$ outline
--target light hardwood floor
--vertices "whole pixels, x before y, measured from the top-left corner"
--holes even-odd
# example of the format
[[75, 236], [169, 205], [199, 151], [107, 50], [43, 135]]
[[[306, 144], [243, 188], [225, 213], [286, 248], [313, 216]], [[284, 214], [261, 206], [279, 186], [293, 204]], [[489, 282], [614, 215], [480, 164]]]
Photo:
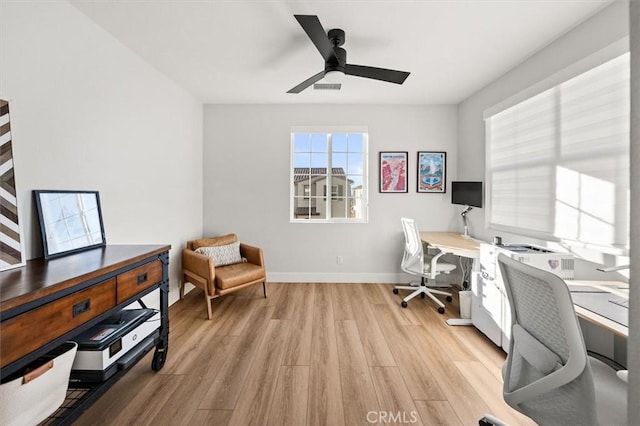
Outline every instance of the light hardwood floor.
[[194, 290], [170, 308], [170, 344], [166, 364], [158, 374], [151, 371], [151, 352], [76, 421], [78, 425], [327, 425], [409, 424], [418, 425], [474, 425], [487, 412], [512, 425], [530, 425], [535, 424], [503, 403], [500, 370], [506, 355], [473, 327], [449, 327], [444, 320], [457, 315], [457, 296], [445, 315], [438, 314], [433, 303], [417, 298], [404, 310], [399, 305], [401, 295], [392, 295], [392, 285], [372, 284], [273, 284], [268, 284], [268, 299], [263, 298], [261, 285], [213, 300], [213, 320], [206, 321], [206, 308], [201, 291]]

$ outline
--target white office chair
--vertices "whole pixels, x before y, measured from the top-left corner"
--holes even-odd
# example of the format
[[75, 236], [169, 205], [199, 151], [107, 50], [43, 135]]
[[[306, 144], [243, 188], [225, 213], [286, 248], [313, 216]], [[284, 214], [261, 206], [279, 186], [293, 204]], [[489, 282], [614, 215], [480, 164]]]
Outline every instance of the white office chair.
[[627, 425], [627, 384], [616, 376], [615, 370], [597, 359], [588, 356], [569, 290], [565, 282], [554, 274], [530, 266], [500, 254], [498, 260], [510, 305], [512, 321], [512, 332], [508, 357], [503, 369], [504, 384], [503, 396], [508, 405], [528, 416], [541, 425]]
[[417, 227], [413, 219], [401, 218], [405, 239], [405, 248], [401, 268], [404, 272], [421, 277], [421, 281], [417, 287], [409, 285], [403, 286], [395, 286], [393, 293], [398, 294], [400, 290], [410, 290], [413, 292], [402, 300], [401, 305], [404, 309], [408, 306], [408, 301], [419, 295], [423, 298], [427, 296], [435, 302], [438, 306], [438, 312], [443, 315], [445, 311], [444, 304], [433, 294], [445, 295], [448, 302], [452, 302], [452, 294], [447, 292], [432, 289], [426, 286], [425, 280], [430, 280], [434, 281], [437, 275], [441, 273], [448, 273], [455, 269], [455, 265], [437, 261], [445, 253], [441, 251], [434, 256], [424, 254], [421, 238]]

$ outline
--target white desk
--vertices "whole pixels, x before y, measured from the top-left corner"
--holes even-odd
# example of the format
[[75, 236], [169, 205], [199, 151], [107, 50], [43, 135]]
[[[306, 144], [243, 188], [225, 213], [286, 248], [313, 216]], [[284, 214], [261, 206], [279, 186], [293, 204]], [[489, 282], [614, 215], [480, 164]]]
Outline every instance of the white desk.
[[457, 255], [457, 256], [475, 259], [479, 258], [480, 252], [480, 246], [477, 240], [463, 238], [459, 233], [451, 232], [420, 232], [421, 239], [430, 245], [441, 250], [446, 253]]
[[[472, 271], [479, 271], [480, 244], [477, 240], [463, 238], [459, 233], [451, 232], [427, 232], [420, 232], [422, 241], [448, 254], [453, 254], [462, 257], [473, 259], [473, 264]], [[628, 339], [628, 327], [624, 326], [595, 312], [574, 304], [575, 310], [577, 315], [585, 320], [613, 333], [618, 336]], [[584, 285], [598, 288], [618, 296], [628, 297], [628, 290], [620, 289], [620, 287], [629, 286], [625, 283], [614, 281], [593, 281], [571, 280], [566, 282], [570, 285]], [[472, 324], [472, 320], [462, 319], [447, 320], [450, 325], [468, 325]], [[474, 278], [472, 273], [472, 280], [471, 285], [473, 290], [477, 284], [473, 282]]]
[[[616, 335], [624, 338], [628, 338], [628, 326], [623, 325], [604, 316], [596, 310], [590, 310], [574, 304], [575, 310], [577, 315], [585, 320], [611, 332]], [[627, 283], [615, 281], [600, 281], [578, 280], [566, 281], [569, 286], [579, 285], [583, 286], [594, 287], [612, 295], [628, 298], [629, 292]], [[620, 307], [619, 309], [626, 309], [628, 315], [628, 308], [624, 308]]]

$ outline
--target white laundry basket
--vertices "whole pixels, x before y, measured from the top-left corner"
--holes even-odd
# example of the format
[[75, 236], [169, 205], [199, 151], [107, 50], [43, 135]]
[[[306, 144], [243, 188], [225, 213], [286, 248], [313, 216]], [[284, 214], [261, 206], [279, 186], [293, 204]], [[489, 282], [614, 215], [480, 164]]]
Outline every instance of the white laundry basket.
[[67, 342], [49, 353], [27, 368], [20, 376], [0, 385], [0, 425], [14, 425], [18, 426], [36, 425], [51, 415], [61, 406], [65, 399], [68, 386], [71, 368], [77, 349], [77, 344], [73, 342]]

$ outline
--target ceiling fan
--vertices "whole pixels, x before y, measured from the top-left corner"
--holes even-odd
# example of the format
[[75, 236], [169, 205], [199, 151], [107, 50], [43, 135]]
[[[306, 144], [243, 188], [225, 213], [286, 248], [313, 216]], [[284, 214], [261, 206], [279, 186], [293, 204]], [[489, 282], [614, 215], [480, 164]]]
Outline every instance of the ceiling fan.
[[326, 33], [317, 16], [313, 15], [293, 15], [297, 20], [316, 47], [325, 61], [325, 65], [324, 70], [311, 77], [289, 90], [287, 93], [299, 93], [313, 84], [324, 78], [330, 81], [331, 77], [349, 75], [385, 81], [400, 84], [404, 82], [410, 73], [406, 72], [388, 69], [358, 65], [348, 64], [346, 58], [346, 50], [340, 47], [345, 43], [345, 34], [343, 30], [339, 29], [331, 29]]

